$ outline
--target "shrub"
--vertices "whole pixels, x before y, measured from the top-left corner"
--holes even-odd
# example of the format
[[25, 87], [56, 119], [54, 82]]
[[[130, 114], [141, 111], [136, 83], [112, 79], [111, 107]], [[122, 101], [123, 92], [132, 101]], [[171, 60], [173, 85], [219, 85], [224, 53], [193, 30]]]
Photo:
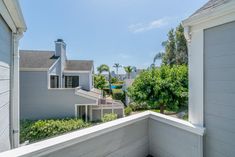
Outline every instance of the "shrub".
[[111, 81], [111, 84], [117, 83], [118, 82], [118, 78], [114, 77], [112, 77], [110, 81]]
[[94, 75], [94, 87], [102, 90], [103, 89], [104, 89], [107, 84], [107, 82], [105, 76], [101, 75]]
[[132, 113], [132, 108], [129, 106], [125, 108], [125, 115], [128, 116]]
[[125, 92], [124, 94], [123, 90], [119, 89], [113, 89], [112, 92], [112, 98], [116, 100], [121, 100], [124, 104], [125, 102]]
[[129, 105], [130, 108], [134, 111], [144, 110], [148, 110], [152, 108], [147, 104], [145, 103], [139, 103], [131, 102]]
[[117, 114], [113, 113], [108, 113], [110, 114], [105, 114], [102, 118], [102, 122], [106, 122], [111, 121], [117, 119]]
[[21, 143], [27, 140], [28, 140], [31, 142], [36, 141], [50, 137], [68, 132], [82, 128], [90, 126], [90, 124], [89, 123], [85, 123], [83, 120], [79, 119], [62, 119], [58, 120], [45, 120], [31, 121], [27, 120], [25, 121], [21, 121], [21, 126], [20, 139]]

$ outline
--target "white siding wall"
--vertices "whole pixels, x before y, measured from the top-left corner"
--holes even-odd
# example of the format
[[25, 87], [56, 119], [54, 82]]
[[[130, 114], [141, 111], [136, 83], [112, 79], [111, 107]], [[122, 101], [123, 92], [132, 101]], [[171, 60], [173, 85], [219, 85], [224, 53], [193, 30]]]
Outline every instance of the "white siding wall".
[[150, 154], [154, 156], [155, 157], [202, 157], [202, 137], [195, 134], [182, 129], [176, 127], [172, 127], [171, 125], [157, 121], [157, 120], [150, 119], [149, 122], [149, 146]]
[[11, 80], [10, 79], [10, 72], [12, 57], [12, 36], [11, 31], [3, 19], [1, 15], [0, 16], [0, 152], [4, 150], [6, 150], [10, 148], [9, 129], [9, 124], [10, 116], [9, 118], [10, 108], [10, 84]]
[[25, 72], [21, 71], [20, 74], [20, 113], [21, 119], [39, 119], [56, 118], [75, 117], [75, 104], [96, 104], [95, 100], [88, 99], [77, 95], [75, 95], [75, 89], [48, 89], [47, 84], [47, 72]]
[[232, 22], [205, 30], [205, 47], [205, 112], [205, 125], [207, 132], [205, 142], [205, 157], [218, 157], [222, 156], [227, 157], [234, 156], [235, 152], [235, 135], [234, 137], [235, 129], [235, 100], [234, 102], [235, 94], [235, 22]]
[[79, 76], [79, 86], [83, 87], [82, 88], [82, 89], [89, 90], [92, 88], [92, 77], [91, 73], [87, 73], [78, 72], [74, 73], [66, 73], [63, 75], [68, 76]]
[[147, 129], [148, 125], [148, 121], [147, 119], [135, 123], [131, 125], [129, 125], [101, 135], [96, 137], [74, 145], [70, 147], [66, 148], [60, 150], [47, 155], [44, 156], [46, 157], [63, 157], [67, 156], [72, 157], [94, 157], [92, 156], [99, 157], [146, 157], [148, 154], [148, 134]]

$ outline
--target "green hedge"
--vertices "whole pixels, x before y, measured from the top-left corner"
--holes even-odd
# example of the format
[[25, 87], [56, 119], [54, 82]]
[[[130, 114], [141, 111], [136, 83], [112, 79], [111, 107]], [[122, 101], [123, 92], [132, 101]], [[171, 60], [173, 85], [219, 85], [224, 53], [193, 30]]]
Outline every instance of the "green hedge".
[[129, 106], [125, 108], [125, 115], [128, 116], [132, 113], [132, 108]]
[[54, 136], [62, 134], [68, 132], [73, 131], [78, 129], [83, 128], [90, 126], [90, 124], [89, 123], [85, 123], [83, 120], [79, 119], [62, 119], [58, 120], [47, 120], [29, 121], [30, 120], [21, 121], [20, 139], [21, 143], [26, 141], [28, 140], [31, 142], [37, 141], [43, 139]]
[[125, 102], [125, 94], [123, 90], [119, 89], [113, 89], [112, 92], [112, 98], [116, 100], [121, 100], [124, 104]]
[[102, 122], [106, 122], [111, 121], [117, 119], [117, 114], [113, 113], [108, 113], [110, 114], [105, 114], [102, 118]]

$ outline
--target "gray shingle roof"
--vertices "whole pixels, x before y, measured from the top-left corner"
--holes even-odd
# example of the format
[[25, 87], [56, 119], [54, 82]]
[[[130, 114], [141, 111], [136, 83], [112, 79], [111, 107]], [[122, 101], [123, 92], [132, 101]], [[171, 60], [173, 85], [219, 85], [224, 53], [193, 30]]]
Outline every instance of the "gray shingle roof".
[[206, 11], [211, 10], [217, 7], [229, 2], [230, 1], [232, 0], [209, 0], [206, 4], [196, 11], [192, 16], [198, 15]]
[[93, 67], [93, 61], [89, 60], [67, 60], [66, 62], [65, 71], [91, 71]]
[[54, 64], [57, 59], [52, 57], [55, 55], [54, 54], [54, 51], [44, 51], [26, 50], [20, 50], [20, 68], [35, 68], [48, 69]]

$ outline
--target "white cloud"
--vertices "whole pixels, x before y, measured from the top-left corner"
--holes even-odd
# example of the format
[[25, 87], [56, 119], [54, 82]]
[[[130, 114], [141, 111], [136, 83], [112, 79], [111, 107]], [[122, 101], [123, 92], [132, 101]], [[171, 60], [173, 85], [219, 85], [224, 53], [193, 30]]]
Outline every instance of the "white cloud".
[[130, 32], [137, 33], [149, 31], [155, 29], [161, 28], [168, 25], [169, 23], [169, 19], [167, 18], [160, 18], [162, 19], [155, 20], [148, 23], [139, 23], [130, 25], [128, 28]]
[[122, 59], [126, 59], [130, 58], [130, 56], [126, 54], [122, 53], [120, 53], [119, 55], [118, 53], [118, 58]]

